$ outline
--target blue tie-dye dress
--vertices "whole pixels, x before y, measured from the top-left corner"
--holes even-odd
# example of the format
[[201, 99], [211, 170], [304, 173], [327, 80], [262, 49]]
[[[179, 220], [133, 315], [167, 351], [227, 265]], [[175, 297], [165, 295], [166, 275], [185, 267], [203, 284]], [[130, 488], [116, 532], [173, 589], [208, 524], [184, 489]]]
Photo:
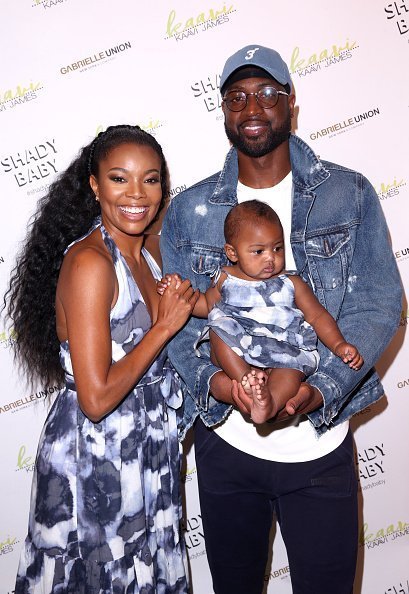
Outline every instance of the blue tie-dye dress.
[[201, 343], [209, 339], [209, 329], [213, 330], [230, 348], [251, 366], [263, 368], [291, 368], [299, 370], [307, 376], [315, 372], [319, 361], [317, 346], [317, 336], [311, 325], [306, 322], [302, 312], [296, 307], [294, 285], [288, 276], [292, 273], [283, 274], [264, 280], [245, 280], [229, 274], [228, 267], [223, 269], [226, 276], [221, 288], [221, 298], [209, 313], [207, 324], [195, 346], [199, 357]]
[[[66, 387], [58, 396], [46, 421], [40, 440], [33, 482], [28, 534], [21, 556], [15, 592], [21, 594], [181, 594], [188, 593], [185, 550], [180, 533], [180, 449], [177, 435], [178, 411], [182, 404], [182, 394], [178, 377], [169, 364], [165, 349], [139, 382], [115, 410], [98, 423], [93, 423], [82, 412], [78, 404], [68, 342], [63, 342], [60, 351], [60, 360], [66, 374]], [[151, 321], [144, 301], [125, 260], [103, 226], [97, 221], [92, 230], [99, 226], [105, 244], [112, 256], [119, 288], [118, 299], [111, 312], [112, 359], [115, 363], [133, 348], [151, 328]], [[161, 279], [160, 269], [147, 251], [142, 252], [155, 278]]]

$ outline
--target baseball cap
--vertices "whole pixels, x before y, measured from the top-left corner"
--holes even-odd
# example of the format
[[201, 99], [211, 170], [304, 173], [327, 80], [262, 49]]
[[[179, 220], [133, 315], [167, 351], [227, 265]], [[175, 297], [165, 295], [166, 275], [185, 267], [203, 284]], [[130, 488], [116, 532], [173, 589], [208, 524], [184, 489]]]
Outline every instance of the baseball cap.
[[286, 64], [278, 52], [273, 49], [254, 44], [248, 45], [238, 51], [228, 58], [223, 69], [220, 82], [220, 89], [222, 94], [230, 76], [238, 70], [246, 66], [259, 67], [265, 71], [278, 82], [283, 85], [289, 85], [291, 90], [292, 84], [290, 74]]

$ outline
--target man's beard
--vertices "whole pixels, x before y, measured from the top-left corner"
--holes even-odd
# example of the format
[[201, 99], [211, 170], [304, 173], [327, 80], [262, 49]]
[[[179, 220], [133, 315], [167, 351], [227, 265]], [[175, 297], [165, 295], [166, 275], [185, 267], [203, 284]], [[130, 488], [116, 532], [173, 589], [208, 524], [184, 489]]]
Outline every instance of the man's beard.
[[228, 128], [225, 120], [225, 131], [228, 138], [234, 147], [247, 156], [256, 158], [261, 157], [271, 152], [288, 139], [291, 129], [291, 118], [289, 113], [287, 118], [280, 127], [274, 130], [270, 126], [263, 138], [259, 137], [253, 140], [244, 137], [241, 133], [240, 128], [238, 132]]

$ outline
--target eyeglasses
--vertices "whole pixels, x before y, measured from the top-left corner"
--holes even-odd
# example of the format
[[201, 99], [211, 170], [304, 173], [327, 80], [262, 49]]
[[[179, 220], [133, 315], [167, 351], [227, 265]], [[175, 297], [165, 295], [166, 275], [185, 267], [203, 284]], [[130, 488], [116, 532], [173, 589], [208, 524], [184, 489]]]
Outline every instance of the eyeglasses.
[[225, 103], [229, 110], [236, 112], [242, 111], [246, 107], [249, 95], [254, 95], [257, 101], [258, 105], [264, 109], [269, 109], [274, 107], [277, 103], [280, 95], [284, 95], [289, 96], [289, 94], [283, 91], [278, 90], [272, 86], [264, 86], [259, 91], [252, 93], [246, 93], [243, 91], [233, 90], [228, 92], [222, 99]]

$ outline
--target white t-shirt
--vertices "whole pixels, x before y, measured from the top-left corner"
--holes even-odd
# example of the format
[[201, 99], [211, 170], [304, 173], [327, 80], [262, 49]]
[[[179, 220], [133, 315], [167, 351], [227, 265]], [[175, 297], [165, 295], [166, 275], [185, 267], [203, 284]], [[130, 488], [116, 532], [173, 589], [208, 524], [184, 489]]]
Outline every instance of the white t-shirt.
[[[347, 433], [349, 425], [347, 421], [331, 429], [318, 438], [311, 424], [305, 416], [298, 416], [278, 425], [266, 423], [262, 425], [255, 425], [238, 411], [234, 409], [226, 420], [219, 426], [214, 429], [220, 437], [234, 447], [253, 456], [264, 459], [281, 462], [300, 462], [317, 459], [329, 453], [341, 444]], [[292, 173], [290, 172], [280, 183], [271, 188], [259, 189], [249, 188], [238, 182], [237, 195], [239, 203], [249, 200], [256, 199], [269, 205], [276, 211], [280, 219], [284, 230], [285, 244], [286, 270], [292, 270], [296, 269], [289, 239], [291, 230], [292, 198]]]

